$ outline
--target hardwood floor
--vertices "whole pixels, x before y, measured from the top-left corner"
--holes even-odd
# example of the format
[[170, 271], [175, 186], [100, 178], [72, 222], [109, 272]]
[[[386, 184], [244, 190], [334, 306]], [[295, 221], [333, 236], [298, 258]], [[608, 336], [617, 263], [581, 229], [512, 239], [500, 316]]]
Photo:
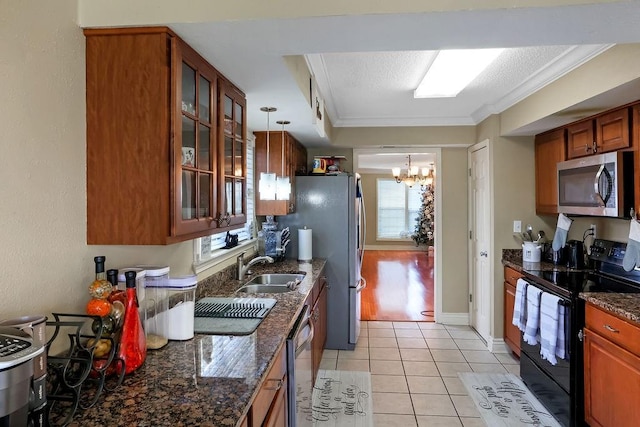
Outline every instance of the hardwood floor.
[[361, 320], [408, 321], [434, 321], [433, 315], [434, 305], [434, 272], [433, 257], [429, 257], [425, 251], [393, 251], [365, 250], [362, 269], [362, 276], [367, 280], [367, 286], [362, 293], [361, 312]]

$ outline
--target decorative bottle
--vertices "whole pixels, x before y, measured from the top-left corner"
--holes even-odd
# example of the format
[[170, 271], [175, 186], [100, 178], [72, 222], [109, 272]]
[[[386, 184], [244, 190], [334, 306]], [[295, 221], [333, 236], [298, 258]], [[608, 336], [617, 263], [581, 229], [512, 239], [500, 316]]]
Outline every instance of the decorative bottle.
[[112, 286], [106, 279], [105, 266], [104, 268], [106, 257], [104, 256], [94, 256], [95, 268], [95, 278], [89, 287], [89, 293], [91, 298], [86, 307], [87, 314], [103, 317], [109, 315], [111, 308], [111, 304], [107, 299], [112, 292]]
[[119, 349], [119, 356], [125, 363], [125, 374], [129, 374], [137, 369], [144, 363], [146, 356], [146, 339], [142, 324], [138, 310], [138, 304], [136, 292], [136, 271], [125, 271], [126, 285], [126, 295], [124, 321], [122, 328]]

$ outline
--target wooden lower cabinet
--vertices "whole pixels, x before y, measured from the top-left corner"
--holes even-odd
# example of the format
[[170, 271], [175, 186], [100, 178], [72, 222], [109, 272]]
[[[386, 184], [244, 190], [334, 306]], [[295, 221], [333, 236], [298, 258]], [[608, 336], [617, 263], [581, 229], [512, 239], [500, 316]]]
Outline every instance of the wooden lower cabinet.
[[[623, 348], [625, 341], [636, 345], [640, 340], [640, 328], [626, 321], [588, 304], [586, 311], [587, 326], [584, 331], [584, 369], [585, 391], [585, 421], [592, 427], [626, 427], [637, 426], [640, 419], [640, 355], [628, 348]], [[619, 345], [609, 338], [609, 334], [619, 341]]]
[[312, 322], [314, 329], [314, 337], [312, 343], [313, 382], [315, 383], [315, 379], [317, 375], [321, 362], [327, 334], [327, 295], [328, 289], [323, 278], [321, 278], [319, 283], [320, 291], [315, 301], [314, 307], [312, 311]]
[[520, 336], [521, 332], [518, 327], [512, 324], [517, 280], [523, 276], [521, 273], [509, 267], [504, 267], [504, 275], [505, 279], [504, 286], [504, 340], [514, 354], [520, 357]]
[[[248, 425], [252, 427], [271, 426], [281, 426], [286, 427], [287, 423], [287, 402], [286, 397], [287, 381], [286, 370], [287, 366], [286, 353], [286, 347], [284, 344], [281, 350], [276, 357], [274, 363], [267, 374], [265, 379], [258, 392], [249, 411], [249, 420]], [[284, 415], [278, 414], [284, 410]]]

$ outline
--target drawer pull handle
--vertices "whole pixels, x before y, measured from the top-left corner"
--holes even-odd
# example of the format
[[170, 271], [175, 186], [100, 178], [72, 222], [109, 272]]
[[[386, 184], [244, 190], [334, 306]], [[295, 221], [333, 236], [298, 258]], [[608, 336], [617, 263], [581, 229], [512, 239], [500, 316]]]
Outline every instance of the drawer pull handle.
[[602, 326], [604, 327], [604, 328], [611, 332], [615, 333], [619, 333], [619, 330], [618, 330], [614, 328], [609, 325], [606, 324]]
[[277, 385], [273, 386], [265, 387], [266, 390], [273, 390], [277, 391], [278, 390], [282, 387], [283, 383], [282, 379], [267, 379], [267, 381], [275, 381]]

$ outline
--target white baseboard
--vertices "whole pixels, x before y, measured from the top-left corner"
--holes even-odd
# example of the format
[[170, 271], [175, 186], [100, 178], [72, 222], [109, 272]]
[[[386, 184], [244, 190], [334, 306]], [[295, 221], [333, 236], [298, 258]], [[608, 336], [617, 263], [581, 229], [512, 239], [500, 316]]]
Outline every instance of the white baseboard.
[[438, 323], [453, 325], [469, 325], [469, 313], [442, 313], [438, 318]]
[[502, 338], [496, 338], [490, 337], [488, 342], [487, 343], [488, 350], [493, 353], [511, 353], [511, 350]]

